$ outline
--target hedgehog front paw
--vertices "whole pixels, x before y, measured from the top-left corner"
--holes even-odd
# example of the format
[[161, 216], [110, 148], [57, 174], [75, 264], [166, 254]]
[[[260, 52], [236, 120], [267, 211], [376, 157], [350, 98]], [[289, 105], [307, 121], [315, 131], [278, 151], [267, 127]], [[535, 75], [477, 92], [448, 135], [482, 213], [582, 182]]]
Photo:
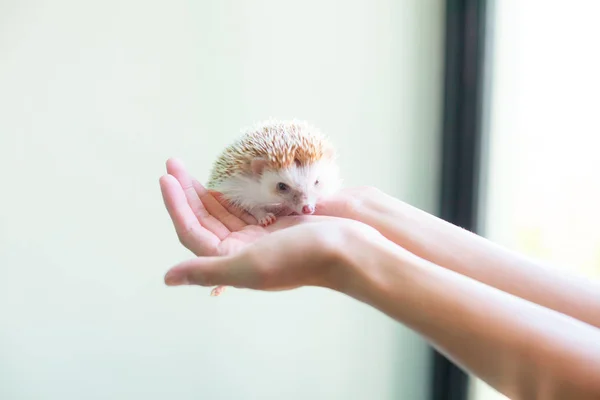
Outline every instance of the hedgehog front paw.
[[272, 224], [276, 221], [277, 218], [276, 218], [275, 214], [271, 213], [267, 213], [264, 217], [258, 219], [258, 224], [264, 227], [266, 227]]

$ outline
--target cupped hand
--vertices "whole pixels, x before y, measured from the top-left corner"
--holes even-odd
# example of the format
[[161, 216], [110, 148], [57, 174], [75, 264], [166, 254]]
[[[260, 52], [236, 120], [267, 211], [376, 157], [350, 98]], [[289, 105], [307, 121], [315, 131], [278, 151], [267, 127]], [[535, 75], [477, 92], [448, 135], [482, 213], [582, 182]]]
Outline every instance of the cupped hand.
[[213, 286], [220, 287], [229, 286], [269, 291], [286, 290], [304, 286], [319, 286], [340, 290], [344, 278], [347, 274], [347, 255], [360, 250], [352, 238], [361, 237], [359, 223], [353, 221], [332, 218], [327, 221], [294, 225], [258, 238], [254, 243], [233, 254], [223, 256], [199, 257], [184, 262], [172, 268], [165, 276], [165, 283], [170, 286], [187, 285]]
[[218, 193], [210, 192], [188, 174], [182, 162], [171, 158], [167, 163], [167, 174], [159, 179], [164, 202], [181, 243], [200, 258], [186, 262], [170, 271], [164, 279], [168, 285], [191, 283], [207, 286], [233, 286], [277, 290], [305, 285], [329, 286], [328, 272], [334, 264], [342, 233], [352, 230], [369, 229], [349, 220], [323, 216], [292, 216], [282, 217], [274, 224], [266, 228], [256, 225], [256, 220], [250, 215], [227, 204]]
[[276, 223], [265, 228], [258, 225], [255, 217], [230, 205], [221, 197], [220, 193], [209, 191], [189, 175], [182, 162], [176, 159], [169, 159], [166, 165], [168, 173], [160, 178], [160, 183], [163, 199], [181, 243], [197, 256], [212, 256], [232, 254], [262, 237], [272, 232], [302, 223], [313, 222], [321, 222], [328, 217], [336, 217], [360, 220], [360, 210], [364, 203], [384, 195], [374, 187], [363, 187], [344, 189], [337, 194], [317, 204], [316, 215], [307, 217], [299, 216], [287, 216], [278, 218]]
[[166, 165], [168, 173], [160, 178], [160, 185], [164, 203], [171, 219], [180, 242], [197, 256], [212, 256], [230, 254], [242, 248], [267, 233], [265, 229], [254, 225], [247, 215], [240, 213], [236, 215], [231, 212], [197, 181], [190, 176], [181, 161], [174, 159], [169, 159]]
[[168, 173], [160, 178], [160, 186], [164, 202], [173, 223], [180, 242], [197, 256], [215, 256], [233, 254], [267, 234], [296, 224], [306, 222], [302, 217], [282, 217], [274, 224], [266, 228], [256, 225], [256, 219], [249, 214], [227, 204], [218, 193], [209, 191], [189, 175], [182, 162], [176, 159], [169, 159], [166, 165]]

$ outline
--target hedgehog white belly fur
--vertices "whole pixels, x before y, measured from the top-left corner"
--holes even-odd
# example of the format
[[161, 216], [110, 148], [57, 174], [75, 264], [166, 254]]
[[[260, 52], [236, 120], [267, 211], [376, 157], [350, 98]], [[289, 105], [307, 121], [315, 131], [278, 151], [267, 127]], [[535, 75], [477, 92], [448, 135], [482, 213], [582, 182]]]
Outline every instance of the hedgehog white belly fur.
[[336, 161], [337, 155], [334, 148], [326, 137], [316, 128], [303, 121], [293, 120], [289, 121], [267, 120], [249, 129], [245, 130], [240, 138], [224, 150], [215, 162], [207, 185], [209, 189], [220, 192], [226, 200], [254, 216], [260, 225], [265, 226], [274, 223], [278, 215], [301, 214], [313, 214], [317, 201], [336, 192], [342, 186]]

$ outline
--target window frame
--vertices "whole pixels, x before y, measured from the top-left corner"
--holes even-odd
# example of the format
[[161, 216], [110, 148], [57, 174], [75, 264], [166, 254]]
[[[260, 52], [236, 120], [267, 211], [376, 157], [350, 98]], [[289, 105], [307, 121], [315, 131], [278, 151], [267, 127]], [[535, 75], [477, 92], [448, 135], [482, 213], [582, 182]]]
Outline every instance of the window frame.
[[[482, 228], [479, 213], [484, 192], [482, 178], [485, 174], [486, 167], [483, 162], [487, 141], [487, 104], [489, 97], [489, 57], [492, 37], [491, 14], [493, 7], [493, 0], [446, 0], [443, 112], [442, 119], [439, 215], [442, 219], [478, 234]], [[432, 390], [430, 398], [434, 400], [467, 400], [469, 395], [469, 377], [467, 373], [436, 350], [432, 348]]]

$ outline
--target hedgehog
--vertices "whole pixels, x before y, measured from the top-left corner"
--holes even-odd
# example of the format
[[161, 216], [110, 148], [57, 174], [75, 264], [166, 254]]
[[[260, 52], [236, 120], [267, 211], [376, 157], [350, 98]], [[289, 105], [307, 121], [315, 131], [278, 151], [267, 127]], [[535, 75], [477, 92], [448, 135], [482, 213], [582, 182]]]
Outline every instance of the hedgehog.
[[306, 122], [297, 120], [282, 121], [269, 119], [243, 131], [241, 137], [223, 151], [214, 163], [207, 186], [211, 190], [221, 193], [225, 200], [255, 217], [259, 225], [267, 227], [275, 222], [278, 217], [290, 215], [309, 215], [314, 213], [316, 205], [320, 200], [335, 193], [341, 185], [337, 163], [337, 154], [332, 144], [318, 129]]

